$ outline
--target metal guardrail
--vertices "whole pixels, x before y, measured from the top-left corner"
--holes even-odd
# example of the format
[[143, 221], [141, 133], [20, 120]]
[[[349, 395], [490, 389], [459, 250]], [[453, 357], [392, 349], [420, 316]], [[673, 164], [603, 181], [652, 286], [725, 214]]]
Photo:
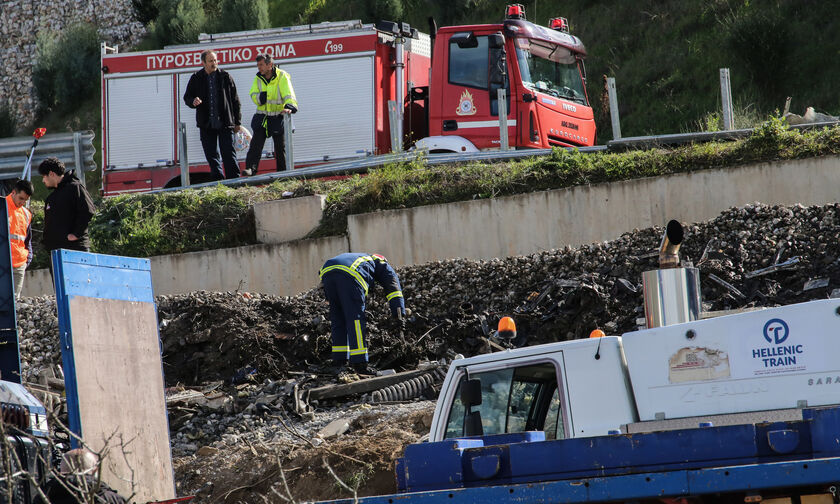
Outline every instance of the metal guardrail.
[[[524, 149], [507, 151], [487, 151], [468, 153], [456, 153], [428, 154], [423, 151], [415, 151], [366, 157], [359, 159], [326, 164], [287, 171], [195, 184], [188, 187], [193, 188], [214, 187], [219, 184], [234, 187], [269, 184], [275, 180], [291, 178], [312, 178], [363, 173], [372, 168], [394, 163], [405, 162], [421, 159], [428, 165], [434, 165], [454, 163], [465, 163], [479, 161], [492, 161], [524, 158], [549, 155], [553, 149]], [[596, 146], [579, 148], [579, 152], [590, 153], [606, 151], [606, 146]], [[150, 191], [151, 193], [170, 192], [184, 190], [183, 186]]]
[[[32, 162], [32, 173], [37, 173], [38, 164], [48, 157], [56, 157], [64, 163], [68, 170], [75, 169], [81, 164], [83, 171], [92, 171], [97, 169], [94, 159], [95, 149], [93, 145], [94, 133], [90, 130], [72, 133], [46, 134], [38, 142]], [[0, 139], [0, 180], [17, 178], [21, 176], [33, 142], [33, 136]]]
[[[747, 138], [753, 133], [755, 129], [739, 129], [726, 131], [687, 133], [633, 137], [627, 137], [609, 141], [607, 147], [609, 151], [621, 151], [681, 145], [691, 143], [701, 143], [717, 141], [729, 141]], [[839, 125], [840, 121], [829, 121], [816, 123], [802, 124], [789, 126], [790, 129], [801, 130], [809, 130]]]
[[[275, 180], [291, 178], [310, 178], [344, 175], [366, 172], [368, 169], [393, 163], [408, 162], [422, 158], [427, 165], [520, 159], [550, 155], [554, 149], [522, 149], [503, 151], [486, 151], [467, 153], [428, 154], [423, 151], [412, 151], [395, 154], [388, 154], [326, 164], [286, 171], [192, 185], [188, 188], [214, 187], [219, 184], [234, 187], [269, 184]], [[576, 148], [581, 153], [617, 152], [636, 149], [645, 149], [717, 141], [730, 141], [746, 138], [753, 133], [754, 129], [742, 129], [725, 131], [630, 137], [609, 141], [607, 145]], [[790, 129], [808, 130], [839, 125], [840, 121], [792, 125]], [[183, 190], [183, 186], [152, 191], [152, 193], [169, 192]]]

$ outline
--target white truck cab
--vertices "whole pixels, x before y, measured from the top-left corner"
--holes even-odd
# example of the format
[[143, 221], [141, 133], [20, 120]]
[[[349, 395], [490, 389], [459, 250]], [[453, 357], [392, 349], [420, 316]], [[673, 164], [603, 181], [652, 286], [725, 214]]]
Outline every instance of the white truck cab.
[[634, 404], [620, 336], [553, 343], [456, 360], [452, 364], [444, 381], [435, 411], [429, 438], [431, 442], [468, 435], [465, 431], [465, 407], [460, 399], [461, 387], [466, 378], [481, 380], [481, 404], [471, 407], [479, 414], [484, 435], [540, 430], [544, 431], [547, 439], [558, 439], [604, 435], [638, 419]]

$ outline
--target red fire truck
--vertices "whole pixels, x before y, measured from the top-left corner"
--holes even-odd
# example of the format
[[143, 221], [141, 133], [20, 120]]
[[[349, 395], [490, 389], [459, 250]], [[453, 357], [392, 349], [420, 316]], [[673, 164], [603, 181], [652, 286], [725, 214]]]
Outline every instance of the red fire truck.
[[[121, 53], [102, 45], [102, 108], [103, 192], [106, 196], [180, 186], [179, 122], [186, 125], [186, 148], [192, 183], [209, 181], [209, 170], [202, 151], [194, 112], [181, 99], [191, 74], [200, 68], [200, 53], [209, 47], [216, 51], [221, 66], [234, 77], [242, 106], [243, 124], [248, 125], [256, 107], [247, 95], [256, 71], [255, 55], [264, 52], [272, 55], [277, 65], [291, 74], [300, 110], [294, 117], [294, 162], [297, 167], [388, 153], [401, 147], [392, 138], [435, 152], [471, 152], [501, 147], [497, 89], [505, 88], [508, 140], [512, 149], [594, 145], [595, 126], [585, 89], [584, 46], [578, 38], [569, 34], [566, 19], [554, 18], [549, 29], [527, 21], [521, 5], [512, 5], [503, 23], [440, 28], [430, 37], [402, 23], [381, 22], [376, 25], [350, 21], [201, 36], [198, 44], [167, 47], [163, 50]], [[258, 173], [275, 170], [271, 139], [267, 140]], [[389, 100], [399, 105], [389, 114]], [[244, 166], [244, 153], [239, 153], [240, 164]]]

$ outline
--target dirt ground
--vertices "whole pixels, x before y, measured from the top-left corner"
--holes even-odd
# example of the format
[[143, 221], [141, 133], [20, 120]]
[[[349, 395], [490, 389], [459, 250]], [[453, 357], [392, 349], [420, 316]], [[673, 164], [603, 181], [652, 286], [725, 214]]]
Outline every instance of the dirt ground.
[[343, 498], [352, 498], [354, 494], [346, 487], [355, 488], [358, 496], [395, 493], [394, 463], [407, 445], [416, 442], [429, 430], [434, 405], [429, 402], [423, 410], [404, 413], [385, 420], [381, 414], [363, 413], [351, 421], [350, 430], [337, 439], [323, 441], [319, 446], [315, 446], [312, 439], [303, 436], [295, 443], [250, 443], [228, 450], [207, 450], [206, 454], [176, 458], [174, 464], [180, 494], [195, 494], [198, 502], [216, 503], [297, 502]]

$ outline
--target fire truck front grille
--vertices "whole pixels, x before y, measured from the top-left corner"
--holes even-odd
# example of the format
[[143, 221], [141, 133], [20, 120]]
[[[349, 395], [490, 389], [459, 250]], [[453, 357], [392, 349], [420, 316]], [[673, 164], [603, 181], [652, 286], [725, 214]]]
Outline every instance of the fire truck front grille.
[[547, 136], [549, 144], [553, 146], [568, 147], [575, 147], [581, 144], [570, 138], [561, 137], [549, 134]]

